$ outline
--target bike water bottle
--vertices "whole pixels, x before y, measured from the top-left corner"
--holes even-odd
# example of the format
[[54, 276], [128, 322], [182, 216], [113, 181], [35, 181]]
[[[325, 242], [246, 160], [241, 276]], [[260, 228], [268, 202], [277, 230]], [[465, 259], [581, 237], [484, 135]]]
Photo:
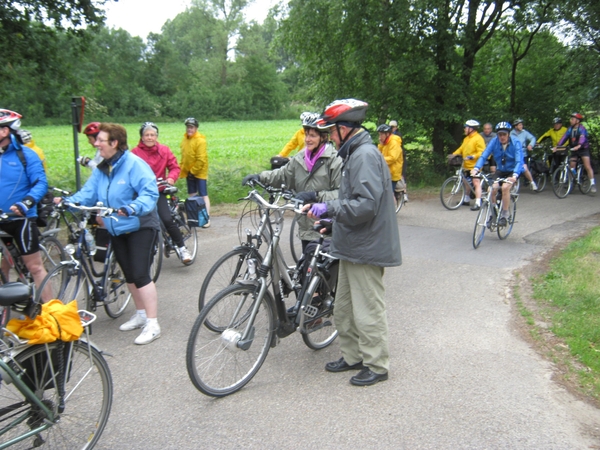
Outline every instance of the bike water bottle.
[[87, 229], [85, 229], [85, 239], [90, 256], [91, 255], [95, 255], [95, 254], [97, 250], [96, 243], [94, 237], [91, 232]]
[[571, 172], [574, 177], [576, 177], [577, 173], [576, 174], [576, 170], [575, 168], [571, 168]]

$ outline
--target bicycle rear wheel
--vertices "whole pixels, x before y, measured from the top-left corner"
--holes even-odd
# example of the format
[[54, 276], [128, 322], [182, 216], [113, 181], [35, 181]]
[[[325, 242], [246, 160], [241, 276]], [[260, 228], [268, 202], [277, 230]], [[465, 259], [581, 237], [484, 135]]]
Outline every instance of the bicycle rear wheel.
[[485, 231], [488, 225], [490, 218], [490, 205], [488, 201], [483, 201], [480, 209], [477, 216], [474, 229], [473, 235], [473, 239], [472, 243], [474, 248], [477, 249], [481, 243], [484, 237]]
[[52, 298], [60, 300], [66, 304], [74, 300], [77, 301], [78, 309], [91, 309], [91, 283], [82, 267], [73, 261], [68, 262], [64, 261], [52, 269], [43, 280], [36, 292], [36, 301], [40, 301], [40, 294], [49, 286], [52, 292]]
[[579, 189], [582, 194], [588, 194], [591, 190], [591, 180], [590, 180], [584, 167], [581, 167], [580, 171], [580, 176], [578, 185]]
[[[57, 420], [47, 429], [10, 447], [12, 449], [38, 448], [45, 449], [76, 449], [91, 448], [98, 442], [108, 420], [112, 404], [113, 386], [110, 371], [106, 362], [98, 350], [81, 341], [70, 343], [63, 343], [64, 365], [60, 366], [56, 358], [60, 350], [58, 342], [28, 347], [7, 363], [42, 403], [53, 412]], [[6, 443], [44, 424], [46, 417], [41, 408], [26, 397], [16, 387], [8, 376], [3, 381], [0, 391], [0, 409], [3, 419], [0, 423], [3, 443]], [[59, 413], [59, 397], [56, 375], [61, 372], [65, 374], [64, 385], [64, 411]], [[22, 421], [15, 420], [22, 416]]]
[[304, 295], [305, 300], [303, 304], [317, 307], [318, 311], [315, 316], [311, 318], [307, 318], [301, 331], [303, 342], [310, 348], [314, 350], [319, 350], [328, 346], [335, 340], [338, 335], [334, 320], [333, 312], [335, 293], [335, 289], [337, 282], [337, 278], [338, 262], [334, 262], [329, 268], [331, 291], [327, 286], [323, 279], [319, 275], [315, 275], [310, 281], [309, 287]]
[[444, 181], [440, 191], [440, 199], [444, 207], [450, 210], [454, 210], [459, 208], [462, 204], [464, 197], [465, 188], [460, 177], [456, 176], [453, 176]]
[[515, 197], [511, 194], [510, 199], [509, 211], [510, 215], [505, 226], [498, 225], [497, 232], [499, 239], [503, 240], [507, 238], [510, 234], [512, 230], [515, 221], [517, 208], [517, 203]]
[[568, 167], [563, 164], [561, 164], [554, 172], [552, 175], [552, 186], [554, 194], [559, 198], [564, 198], [571, 192], [573, 180]]
[[104, 303], [105, 310], [108, 316], [115, 319], [122, 315], [130, 302], [132, 296], [128, 289], [124, 274], [116, 260], [114, 253], [110, 253], [108, 265], [108, 274], [105, 279], [104, 292], [105, 296]]
[[196, 228], [188, 226], [185, 216], [178, 215], [176, 222], [182, 235], [185, 245], [189, 252], [191, 256], [191, 260], [187, 262], [181, 262], [185, 265], [188, 266], [193, 264], [197, 256], [198, 244], [197, 232]]
[[248, 268], [248, 258], [252, 258], [256, 260], [256, 267], [258, 268], [262, 261], [262, 256], [255, 250], [249, 247], [243, 246], [235, 248], [219, 258], [211, 268], [203, 281], [199, 295], [198, 304], [199, 313], [201, 312], [205, 304], [209, 302], [214, 296], [228, 286], [233, 284], [238, 281], [247, 279], [249, 275]]
[[[262, 299], [257, 299], [257, 290], [256, 286], [234, 285], [225, 289], [205, 306], [195, 322], [189, 337], [186, 354], [187, 371], [192, 382], [197, 389], [209, 396], [222, 397], [238, 391], [251, 380], [261, 367], [268, 353], [273, 338], [274, 322], [273, 300], [268, 290]], [[242, 343], [241, 339], [252, 316], [251, 312], [256, 306], [257, 312], [251, 325], [251, 331], [247, 341]], [[215, 331], [206, 325], [207, 321], [227, 325], [222, 331]]]

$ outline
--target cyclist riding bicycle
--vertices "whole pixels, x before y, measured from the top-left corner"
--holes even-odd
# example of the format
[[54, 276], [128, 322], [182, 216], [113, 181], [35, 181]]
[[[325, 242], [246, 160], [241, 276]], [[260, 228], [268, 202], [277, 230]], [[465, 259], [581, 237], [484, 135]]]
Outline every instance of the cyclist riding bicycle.
[[[574, 171], [577, 163], [577, 156], [581, 157], [584, 166], [591, 183], [591, 192], [596, 193], [597, 192], [593, 170], [591, 166], [589, 144], [587, 129], [581, 124], [583, 117], [580, 113], [573, 113], [570, 118], [570, 124], [572, 124], [557, 144], [561, 146], [567, 143], [572, 152], [570, 162], [571, 171]], [[555, 152], [558, 148], [554, 147], [551, 151]]]
[[513, 121], [513, 128], [511, 132], [511, 137], [517, 139], [521, 143], [523, 155], [523, 173], [530, 184], [530, 188], [534, 191], [539, 190], [526, 164], [527, 152], [532, 150], [536, 142], [535, 136], [528, 131], [524, 129], [523, 119], [518, 118]]
[[[20, 251], [23, 262], [31, 274], [36, 286], [39, 286], [47, 274], [43, 264], [39, 246], [39, 232], [36, 224], [38, 203], [46, 193], [48, 189], [47, 179], [41, 160], [35, 152], [22, 144], [17, 136], [19, 130], [21, 115], [10, 110], [0, 109], [0, 190], [2, 194], [0, 202], [0, 210], [12, 215], [0, 224], [0, 230], [9, 234]], [[52, 298], [52, 290], [48, 289], [41, 293], [44, 303]], [[6, 273], [8, 267], [3, 262], [2, 270]]]
[[[502, 193], [502, 209], [499, 221], [499, 226], [505, 226], [510, 215], [509, 211], [510, 197], [510, 188], [517, 180], [523, 169], [523, 151], [520, 141], [510, 136], [511, 126], [508, 122], [501, 122], [496, 125], [495, 130], [498, 136], [492, 140], [476, 163], [474, 168], [471, 172], [471, 176], [476, 176], [492, 153], [497, 165], [497, 169], [495, 173], [490, 176], [490, 181], [499, 178], [506, 178], [509, 183], [503, 183], [501, 187]], [[493, 190], [498, 189], [495, 182]], [[492, 198], [496, 198], [494, 193]]]
[[551, 139], [553, 147], [556, 147], [561, 139], [567, 131], [567, 128], [563, 126], [562, 119], [559, 117], [555, 117], [553, 120], [553, 127], [546, 132], [538, 138], [537, 143], [541, 143], [544, 139], [549, 138]]
[[[456, 155], [462, 156], [464, 163], [464, 173], [465, 177], [470, 177], [471, 171], [475, 165], [475, 163], [485, 149], [485, 144], [484, 140], [478, 131], [480, 125], [478, 121], [474, 120], [467, 120], [464, 125], [464, 131], [465, 137], [460, 147], [448, 156], [449, 159]], [[473, 183], [475, 190], [475, 203], [470, 210], [476, 210], [480, 209], [481, 201], [481, 187], [478, 179], [474, 179]], [[470, 189], [469, 184], [465, 181], [465, 191], [463, 202], [464, 205], [470, 205]]]
[[[168, 146], [158, 143], [159, 128], [152, 122], [146, 122], [141, 125], [139, 132], [140, 134], [140, 141], [136, 147], [131, 152], [138, 156], [148, 164], [157, 178], [164, 179], [169, 185], [173, 185], [179, 177], [180, 169], [175, 156]], [[164, 193], [164, 186], [159, 189], [159, 197], [157, 203], [157, 211], [161, 221], [177, 247], [177, 250], [181, 257], [182, 262], [186, 263], [191, 261], [192, 257], [185, 245], [183, 237], [178, 226], [173, 220], [167, 199]]]

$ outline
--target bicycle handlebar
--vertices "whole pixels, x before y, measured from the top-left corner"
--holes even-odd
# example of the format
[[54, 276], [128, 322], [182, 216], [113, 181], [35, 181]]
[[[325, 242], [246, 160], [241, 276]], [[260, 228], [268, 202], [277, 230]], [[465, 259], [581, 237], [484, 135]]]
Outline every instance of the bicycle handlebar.
[[95, 206], [90, 206], [90, 207], [78, 204], [79, 203], [71, 203], [66, 201], [62, 201], [59, 207], [69, 208], [83, 211], [92, 212], [97, 212], [100, 216], [105, 217], [110, 217], [118, 221], [118, 219], [110, 215], [117, 211], [115, 208], [106, 207], [100, 204]]
[[[271, 203], [265, 200], [255, 188], [249, 192], [248, 196], [240, 200], [252, 200], [259, 204], [266, 209], [277, 210], [281, 210], [285, 211], [288, 210], [293, 211], [298, 214], [303, 214], [302, 210], [297, 207], [298, 202], [289, 202], [283, 205], [279, 206]], [[277, 189], [273, 192], [282, 193], [283, 195], [283, 189]], [[265, 189], [268, 191], [270, 189]]]

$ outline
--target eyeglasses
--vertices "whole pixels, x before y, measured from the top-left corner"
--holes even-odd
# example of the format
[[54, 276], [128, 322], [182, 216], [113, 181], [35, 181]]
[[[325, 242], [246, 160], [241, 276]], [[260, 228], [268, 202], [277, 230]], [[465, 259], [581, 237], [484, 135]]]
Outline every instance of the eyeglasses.
[[109, 142], [111, 141], [107, 139], [107, 140], [97, 138], [96, 141], [97, 142], [103, 143], [105, 142]]

